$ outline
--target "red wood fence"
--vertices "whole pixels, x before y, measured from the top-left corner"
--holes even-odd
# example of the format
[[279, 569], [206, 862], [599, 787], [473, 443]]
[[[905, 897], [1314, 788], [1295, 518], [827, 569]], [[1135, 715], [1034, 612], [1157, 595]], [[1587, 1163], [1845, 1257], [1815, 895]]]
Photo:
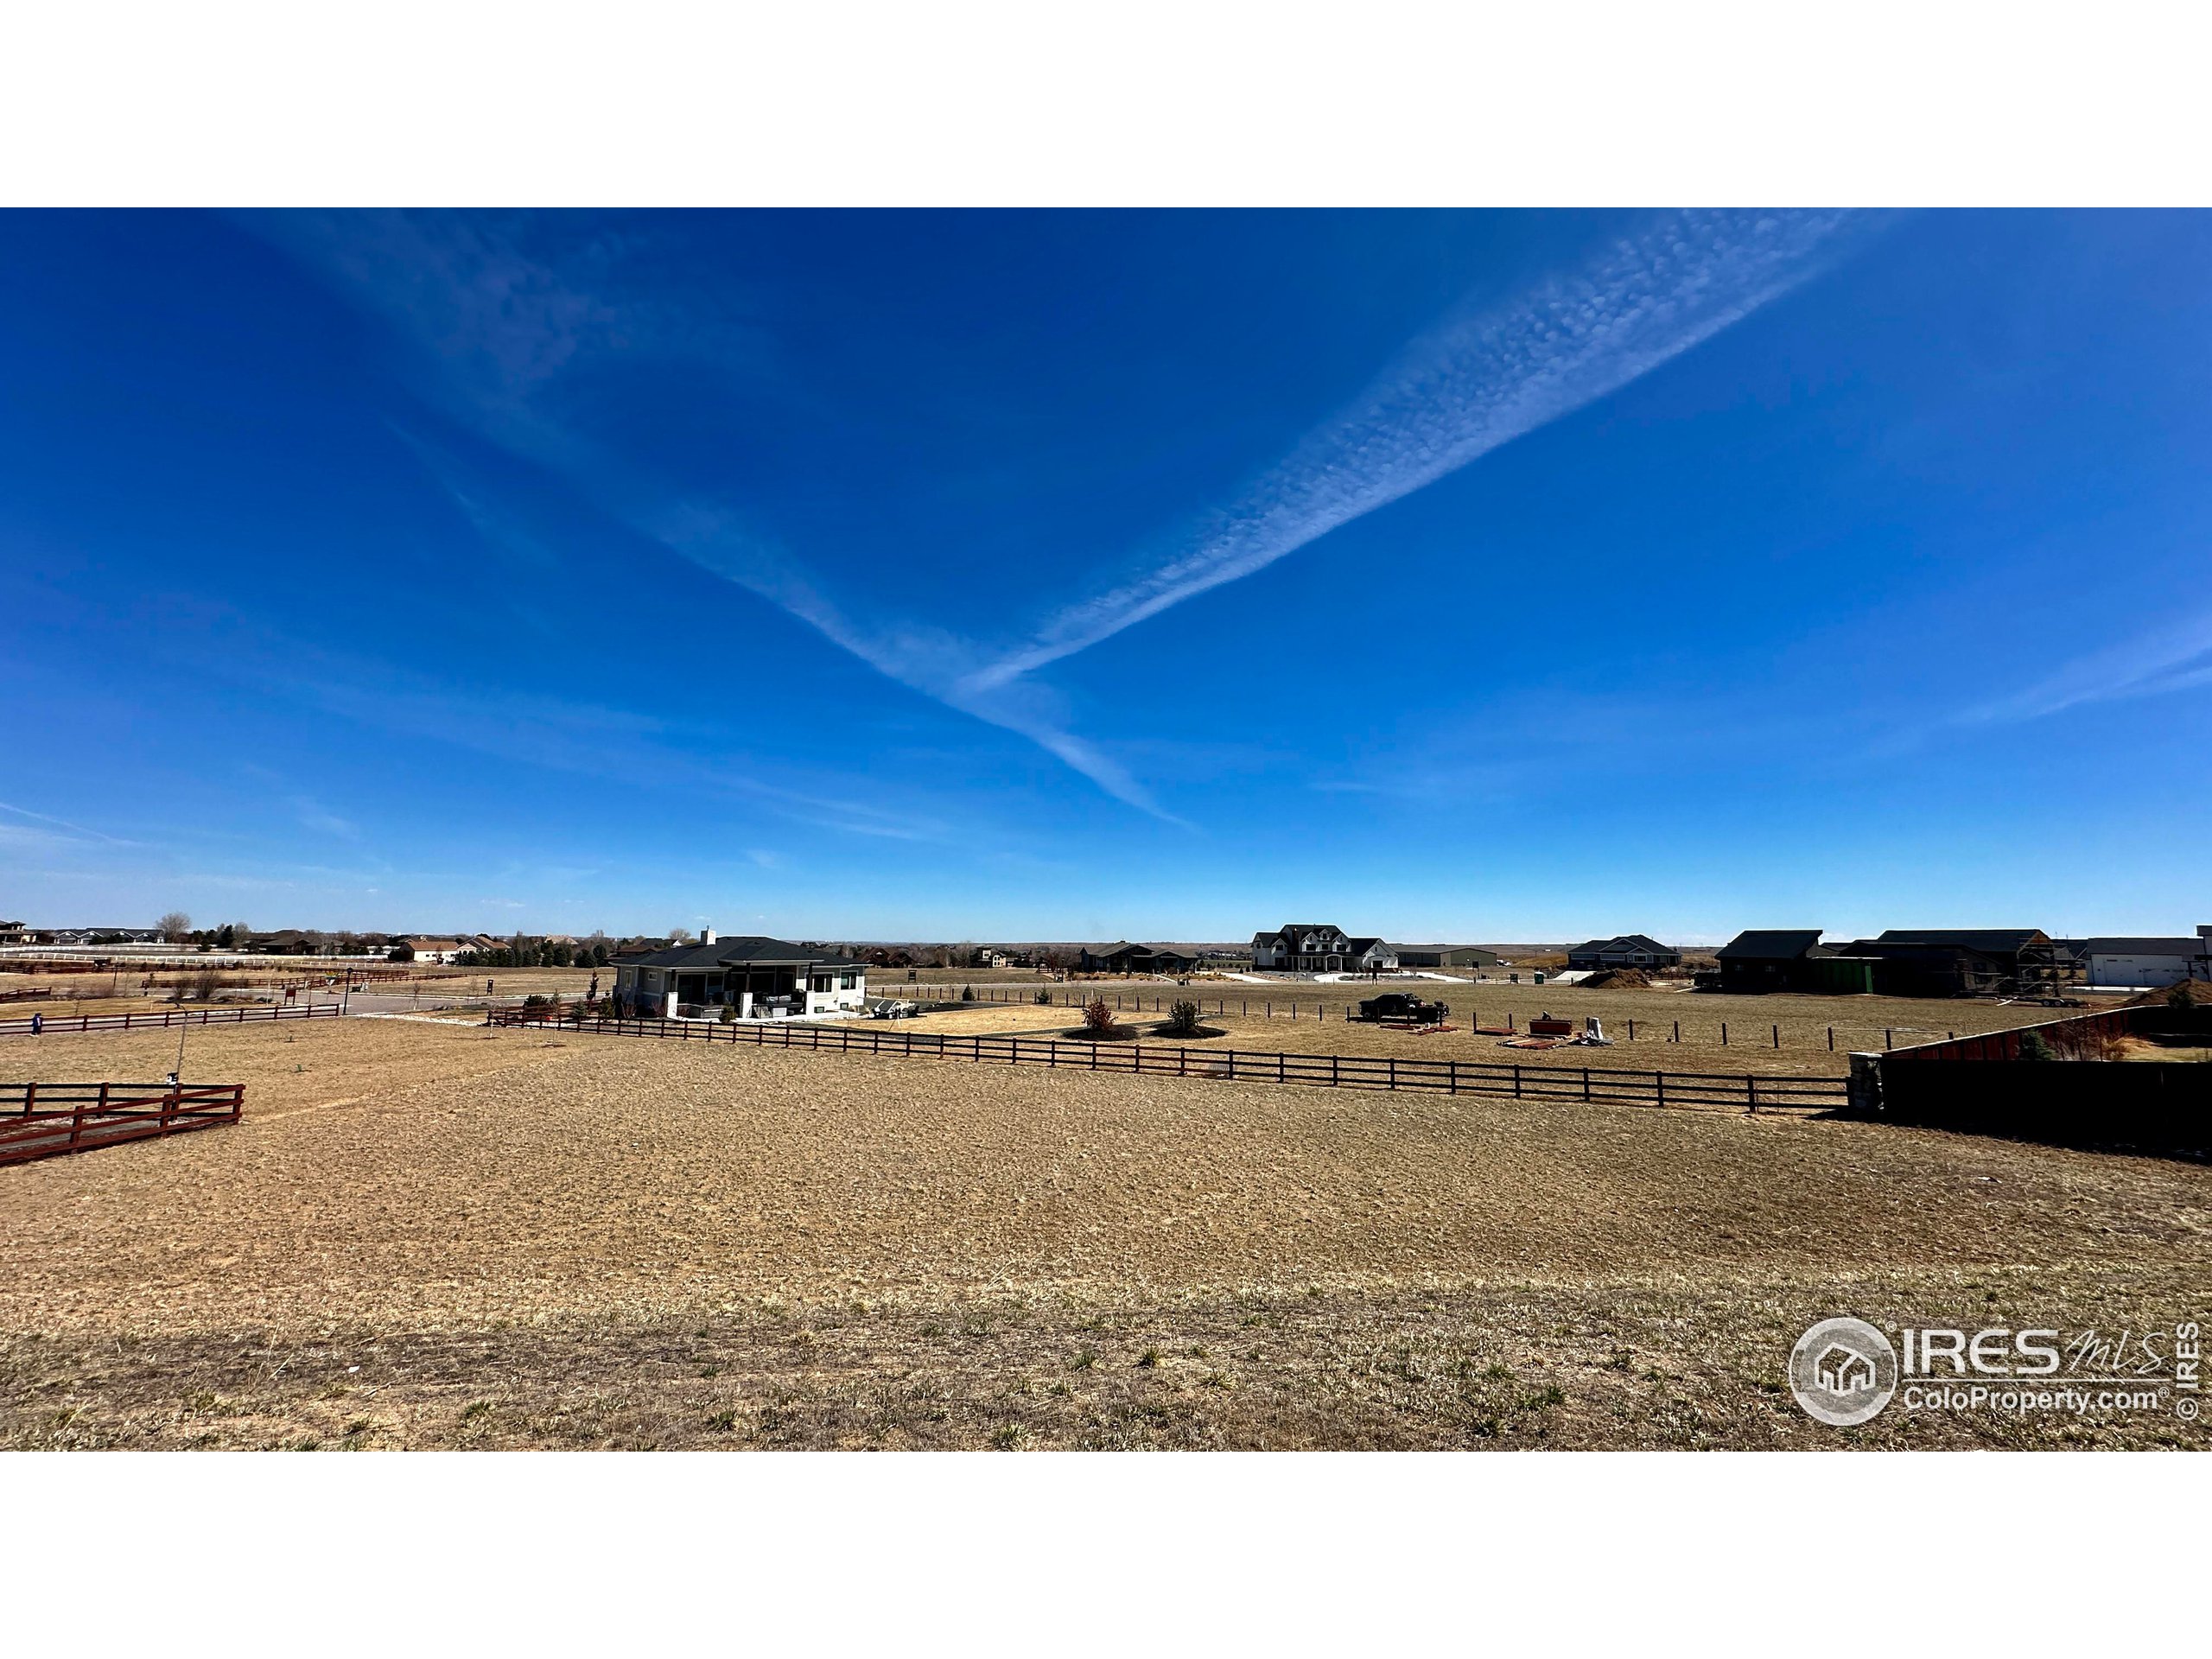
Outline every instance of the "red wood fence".
[[810, 1024], [787, 1020], [718, 1022], [592, 1018], [543, 1007], [492, 1009], [486, 1024], [500, 1027], [551, 1027], [585, 1033], [1015, 1065], [1040, 1065], [1054, 1069], [1288, 1084], [1431, 1091], [1656, 1106], [1767, 1111], [1841, 1109], [1847, 1100], [1845, 1079], [1688, 1073], [1402, 1058], [1238, 1051], [1112, 1042], [1064, 1042], [1049, 1039], [918, 1033], [874, 1023]]
[[238, 1122], [242, 1116], [245, 1088], [241, 1084], [172, 1086], [164, 1083], [0, 1083], [0, 1165], [19, 1163], [143, 1139]]

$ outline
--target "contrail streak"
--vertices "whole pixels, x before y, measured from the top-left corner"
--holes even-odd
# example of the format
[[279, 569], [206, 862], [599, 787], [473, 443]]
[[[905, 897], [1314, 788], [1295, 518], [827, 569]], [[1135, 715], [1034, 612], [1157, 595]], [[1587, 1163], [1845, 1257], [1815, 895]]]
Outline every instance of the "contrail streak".
[[1148, 573], [1055, 613], [1029, 643], [966, 677], [962, 689], [979, 693], [1079, 652], [1197, 594], [1258, 571], [1332, 530], [1415, 491], [1522, 435], [1599, 399], [1716, 334], [1812, 275], [1851, 214], [1834, 213], [1684, 213], [1614, 246], [1592, 268], [1503, 304], [1444, 324], [1410, 345], [1347, 410], [1313, 432], [1233, 505]]

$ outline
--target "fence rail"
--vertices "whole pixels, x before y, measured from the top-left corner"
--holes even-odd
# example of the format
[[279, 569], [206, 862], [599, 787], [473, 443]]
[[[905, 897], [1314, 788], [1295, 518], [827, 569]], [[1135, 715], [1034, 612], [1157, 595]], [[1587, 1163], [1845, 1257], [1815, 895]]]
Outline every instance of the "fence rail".
[[[1118, 1011], [1164, 1014], [1179, 1001], [1196, 1001], [1202, 1014], [1210, 1001], [1217, 1015], [1226, 1017], [1232, 1001], [1243, 1017], [1357, 1022], [1355, 998], [1301, 1000], [1294, 983], [1278, 982], [1273, 988], [1291, 991], [1290, 996], [1206, 995], [1210, 986], [1152, 992], [1109, 987], [1095, 980], [1058, 985], [981, 985], [957, 980], [919, 982], [885, 980], [871, 994], [880, 998], [916, 1000], [938, 1006], [1036, 1005], [1040, 989], [1046, 994], [1041, 1005], [1077, 1009], [1096, 998]], [[1933, 1028], [1761, 1020], [1739, 1008], [1716, 1009], [1699, 1001], [1686, 1035], [1681, 1017], [1655, 1018], [1649, 1012], [1622, 1014], [1618, 1007], [1597, 1008], [1612, 1033], [1624, 1029], [1627, 1042], [1664, 1045], [1701, 1044], [1777, 1050], [1815, 1048], [1842, 1054], [1857, 1047], [1895, 1049], [1905, 1039], [1924, 1037], [1936, 1041]], [[1510, 1007], [1500, 1015], [1491, 993], [1541, 991], [1548, 988], [1471, 982], [1431, 981], [1402, 976], [1355, 984], [1351, 988], [1369, 997], [1393, 990], [1414, 993], [1427, 1000], [1465, 994], [1470, 1001], [1451, 1004], [1469, 1028], [1483, 1034], [1511, 1034], [1520, 1016]], [[1493, 1025], [1484, 1025], [1478, 996], [1489, 1002]], [[1721, 1012], [1734, 1013], [1734, 1019], [1707, 1018]], [[1562, 985], [1555, 989], [1570, 994], [1577, 988]], [[1577, 1008], [1576, 1020], [1591, 1010]]]
[[258, 1020], [339, 1017], [342, 1010], [337, 1003], [219, 1009], [179, 1009], [105, 1014], [45, 1015], [0, 1020], [0, 1035], [70, 1033], [92, 1031], [153, 1029], [183, 1026], [238, 1024]]
[[1042, 1065], [1051, 1069], [1273, 1084], [1439, 1092], [1752, 1112], [1834, 1110], [1847, 1103], [1843, 1079], [1677, 1072], [1402, 1058], [1218, 1050], [1116, 1042], [1069, 1042], [1039, 1038], [918, 1033], [871, 1025], [812, 1025], [792, 1021], [709, 1023], [645, 1019], [588, 1018], [549, 1008], [489, 1010], [487, 1026], [545, 1028], [683, 1041], [721, 1042], [1008, 1065]]
[[0, 1083], [0, 1166], [77, 1153], [128, 1141], [236, 1123], [242, 1118], [245, 1086], [241, 1084], [172, 1086], [166, 1083]]

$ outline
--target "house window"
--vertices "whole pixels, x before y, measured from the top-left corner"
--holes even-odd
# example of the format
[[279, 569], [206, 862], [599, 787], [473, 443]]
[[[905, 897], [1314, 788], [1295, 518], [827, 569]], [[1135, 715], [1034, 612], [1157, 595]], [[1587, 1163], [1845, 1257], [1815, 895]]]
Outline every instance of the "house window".
[[831, 977], [826, 975], [817, 975], [810, 977], [810, 990], [815, 993], [827, 993], [831, 988]]
[[850, 990], [855, 988], [857, 984], [857, 976], [850, 972], [839, 976], [839, 988], [842, 990]]

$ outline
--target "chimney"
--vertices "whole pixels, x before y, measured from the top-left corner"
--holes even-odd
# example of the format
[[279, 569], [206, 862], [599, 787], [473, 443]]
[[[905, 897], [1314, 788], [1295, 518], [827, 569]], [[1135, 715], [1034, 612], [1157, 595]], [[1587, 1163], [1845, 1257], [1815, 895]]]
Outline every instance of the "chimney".
[[710, 945], [717, 942], [715, 932], [711, 926], [702, 927], [700, 941], [702, 944]]

